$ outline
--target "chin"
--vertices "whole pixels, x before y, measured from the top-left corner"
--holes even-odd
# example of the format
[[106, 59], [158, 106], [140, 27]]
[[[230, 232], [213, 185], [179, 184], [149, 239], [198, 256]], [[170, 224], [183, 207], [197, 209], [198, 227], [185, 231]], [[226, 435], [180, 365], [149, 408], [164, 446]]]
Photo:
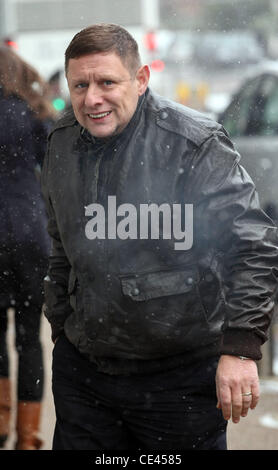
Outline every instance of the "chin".
[[96, 132], [88, 131], [96, 138], [108, 138], [113, 136], [114, 134], [114, 132]]
[[118, 134], [121, 132], [118, 128], [119, 127], [112, 127], [114, 128], [106, 129], [93, 129], [87, 128], [87, 129], [94, 137], [99, 138], [108, 138]]

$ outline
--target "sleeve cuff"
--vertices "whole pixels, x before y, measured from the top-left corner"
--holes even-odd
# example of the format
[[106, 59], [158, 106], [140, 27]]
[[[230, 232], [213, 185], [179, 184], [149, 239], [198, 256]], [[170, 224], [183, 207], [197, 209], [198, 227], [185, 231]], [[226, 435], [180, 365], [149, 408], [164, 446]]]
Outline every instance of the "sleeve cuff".
[[261, 347], [263, 341], [256, 333], [244, 330], [232, 329], [224, 331], [220, 347], [220, 354], [232, 355], [239, 356], [244, 356], [257, 361], [262, 358]]

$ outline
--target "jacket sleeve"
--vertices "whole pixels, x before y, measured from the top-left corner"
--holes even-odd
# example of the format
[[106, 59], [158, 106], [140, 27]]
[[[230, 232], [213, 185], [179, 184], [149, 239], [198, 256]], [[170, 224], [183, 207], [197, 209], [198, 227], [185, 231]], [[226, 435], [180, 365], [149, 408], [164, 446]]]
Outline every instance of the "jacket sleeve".
[[[245, 170], [239, 163], [239, 155], [234, 149], [232, 144], [224, 132], [217, 132], [214, 136], [206, 141], [199, 152], [195, 164], [195, 174], [199, 176], [195, 183], [195, 187], [199, 189], [197, 209], [197, 223], [195, 227], [195, 233], [202, 246], [207, 246], [211, 245], [221, 258], [221, 277], [225, 308], [225, 319], [222, 338], [221, 354], [243, 355], [257, 360], [261, 358], [260, 346], [267, 340], [267, 334], [274, 308], [274, 301], [277, 288], [278, 266], [278, 248], [277, 229], [269, 218], [260, 207], [258, 196], [253, 182]], [[197, 234], [200, 228], [202, 233]]]
[[72, 311], [69, 298], [68, 291], [69, 276], [71, 267], [65, 252], [61, 241], [54, 210], [49, 192], [48, 180], [49, 170], [49, 148], [43, 165], [41, 183], [43, 196], [45, 201], [48, 218], [48, 232], [51, 238], [51, 247], [49, 259], [49, 263], [47, 275], [44, 280], [45, 304], [44, 302], [43, 311], [51, 326], [52, 332], [52, 339], [55, 340], [63, 330], [65, 320], [69, 316]]

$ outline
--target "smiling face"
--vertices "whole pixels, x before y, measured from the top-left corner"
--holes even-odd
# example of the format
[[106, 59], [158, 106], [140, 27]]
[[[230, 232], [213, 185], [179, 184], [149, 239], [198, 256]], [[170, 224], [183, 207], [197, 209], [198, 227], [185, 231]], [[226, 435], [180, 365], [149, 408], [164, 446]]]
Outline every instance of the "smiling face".
[[113, 52], [107, 53], [98, 53], [81, 56], [81, 57], [69, 60], [67, 71], [67, 78], [71, 101], [76, 118], [80, 124], [90, 132], [94, 137], [103, 138], [118, 134], [124, 129], [131, 119], [136, 109], [139, 96], [145, 92], [148, 85], [149, 75], [149, 70], [147, 66], [141, 66], [133, 76], [117, 54]]

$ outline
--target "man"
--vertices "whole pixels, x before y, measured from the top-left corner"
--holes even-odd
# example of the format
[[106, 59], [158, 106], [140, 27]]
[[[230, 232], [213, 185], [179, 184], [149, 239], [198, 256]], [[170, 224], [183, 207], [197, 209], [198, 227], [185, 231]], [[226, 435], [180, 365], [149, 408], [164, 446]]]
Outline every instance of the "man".
[[230, 418], [236, 422], [258, 403], [259, 395], [258, 375], [255, 361], [261, 358], [260, 347], [265, 340], [274, 305], [273, 298], [277, 283], [277, 230], [260, 208], [253, 183], [239, 163], [239, 157], [222, 127], [198, 113], [153, 94], [148, 87], [149, 69], [140, 63], [137, 44], [127, 31], [116, 25], [102, 24], [89, 27], [75, 35], [66, 51], [66, 74], [73, 109], [58, 122], [50, 137], [48, 152], [43, 171], [42, 186], [49, 214], [49, 232], [53, 240], [48, 275], [45, 280], [46, 315], [51, 324], [54, 346], [53, 359], [53, 388], [57, 419], [53, 449], [226, 449], [226, 423]]

